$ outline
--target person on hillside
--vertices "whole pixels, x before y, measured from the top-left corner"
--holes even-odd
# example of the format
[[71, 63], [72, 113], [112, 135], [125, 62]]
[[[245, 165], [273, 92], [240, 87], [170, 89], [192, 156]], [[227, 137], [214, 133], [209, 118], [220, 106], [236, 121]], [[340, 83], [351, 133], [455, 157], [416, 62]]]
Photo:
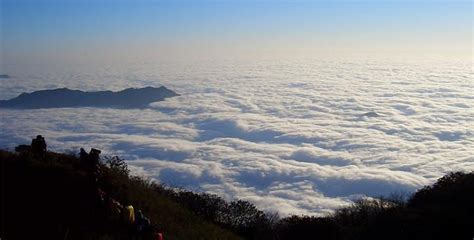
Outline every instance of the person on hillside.
[[141, 210], [137, 210], [135, 216], [136, 227], [137, 233], [141, 234], [145, 234], [151, 227], [150, 220], [143, 214]]
[[129, 205], [124, 208], [125, 219], [128, 224], [133, 225], [135, 224], [135, 218], [134, 207], [131, 205]]
[[99, 167], [100, 157], [101, 151], [97, 149], [93, 148], [90, 151], [89, 155], [90, 165], [90, 170], [94, 177], [94, 181], [97, 183], [100, 175], [100, 165]]
[[89, 155], [89, 157], [91, 165], [95, 165], [99, 163], [100, 159], [100, 157], [101, 151], [97, 149], [93, 148], [91, 148]]
[[141, 233], [143, 229], [142, 223], [143, 221], [144, 216], [141, 210], [140, 209], [136, 209], [135, 216], [136, 222], [135, 220], [136, 224], [136, 229], [138, 233]]
[[43, 158], [45, 154], [47, 149], [47, 145], [44, 138], [40, 135], [37, 135], [35, 139], [32, 139], [31, 148], [33, 154], [38, 157]]
[[154, 226], [153, 229], [152, 238], [150, 239], [155, 240], [161, 240], [165, 239], [163, 237], [163, 233], [160, 231], [159, 231], [158, 227]]
[[89, 160], [89, 154], [83, 149], [85, 148], [80, 148], [80, 151], [79, 156], [81, 164], [86, 165]]
[[83, 168], [89, 173], [92, 180], [97, 183], [100, 175], [100, 166], [99, 164], [101, 151], [97, 149], [91, 148], [90, 153], [87, 153], [82, 147], [79, 154], [80, 162]]
[[126, 229], [131, 240], [132, 239], [136, 239], [137, 234], [136, 234], [135, 215], [134, 208], [132, 205], [128, 205], [123, 207], [122, 216], [123, 222], [126, 226]]
[[101, 151], [97, 149], [93, 148], [91, 148], [90, 153], [87, 153], [82, 147], [80, 150], [79, 156], [81, 163], [82, 164], [86, 167], [91, 168], [96, 165], [99, 164]]
[[116, 200], [111, 197], [108, 197], [107, 202], [107, 207], [109, 215], [111, 219], [115, 220], [119, 220], [123, 210], [123, 206]]

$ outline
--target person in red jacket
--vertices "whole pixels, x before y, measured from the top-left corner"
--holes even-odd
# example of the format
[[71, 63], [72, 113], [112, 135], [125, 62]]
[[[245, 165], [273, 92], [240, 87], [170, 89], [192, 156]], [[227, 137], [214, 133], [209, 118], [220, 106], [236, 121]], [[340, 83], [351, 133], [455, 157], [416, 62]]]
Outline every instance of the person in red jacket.
[[160, 232], [154, 232], [153, 235], [153, 240], [163, 240], [163, 234]]

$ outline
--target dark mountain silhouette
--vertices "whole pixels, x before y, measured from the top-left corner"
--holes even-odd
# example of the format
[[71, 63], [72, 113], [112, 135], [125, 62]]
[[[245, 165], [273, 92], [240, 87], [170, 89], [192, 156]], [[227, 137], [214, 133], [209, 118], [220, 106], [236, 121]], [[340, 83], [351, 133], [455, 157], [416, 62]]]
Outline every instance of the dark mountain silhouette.
[[6, 74], [0, 74], [0, 79], [5, 79], [10, 78], [10, 76]]
[[94, 107], [117, 108], [146, 108], [150, 103], [164, 100], [170, 97], [178, 96], [178, 94], [162, 86], [158, 88], [151, 87], [139, 88], [130, 88], [117, 92], [108, 91], [86, 92], [78, 90], [73, 90], [65, 88], [37, 91], [30, 93], [23, 93], [14, 99], [0, 101], [0, 108], [7, 108], [28, 109], [49, 108], [74, 107]]

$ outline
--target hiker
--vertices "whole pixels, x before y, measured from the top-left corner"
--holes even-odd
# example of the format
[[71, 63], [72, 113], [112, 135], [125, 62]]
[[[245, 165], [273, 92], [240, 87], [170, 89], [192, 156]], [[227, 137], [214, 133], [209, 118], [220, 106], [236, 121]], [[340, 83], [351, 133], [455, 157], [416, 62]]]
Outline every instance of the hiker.
[[141, 210], [137, 210], [136, 214], [135, 215], [136, 229], [138, 233], [144, 233], [151, 228], [150, 221], [147, 217], [144, 216]]
[[91, 150], [89, 154], [90, 164], [90, 170], [93, 176], [94, 176], [94, 181], [97, 183], [99, 181], [100, 171], [99, 165], [100, 159], [100, 155], [101, 151], [99, 149], [91, 148]]
[[152, 239], [155, 240], [163, 240], [163, 233], [159, 232], [160, 231], [155, 230], [152, 235]]
[[99, 164], [101, 151], [97, 149], [93, 148], [91, 148], [89, 155], [82, 147], [80, 150], [79, 157], [81, 161], [81, 165], [82, 164], [87, 168], [92, 169], [94, 166]]
[[132, 205], [129, 205], [124, 208], [125, 219], [127, 223], [128, 221], [128, 223], [133, 225], [135, 222], [135, 216], [134, 209]]
[[85, 148], [80, 148], [80, 151], [79, 156], [81, 164], [86, 165], [89, 160], [89, 154], [83, 149]]
[[142, 224], [144, 216], [141, 210], [136, 210], [135, 216], [136, 224], [136, 229], [138, 233], [142, 232], [143, 228]]
[[150, 226], [145, 234], [147, 236], [146, 239], [159, 240], [163, 240], [163, 234], [158, 226], [159, 225], [154, 224], [152, 225], [150, 225]]
[[108, 197], [106, 193], [107, 192], [105, 192], [101, 189], [97, 187], [96, 190], [96, 191], [98, 198], [99, 202], [103, 205], [105, 205], [106, 201], [106, 200]]
[[47, 145], [44, 138], [40, 135], [37, 135], [35, 139], [32, 139], [31, 148], [32, 152], [35, 156], [44, 157], [45, 152], [46, 154]]
[[99, 167], [100, 155], [101, 151], [97, 149], [91, 148], [89, 155], [82, 147], [80, 150], [79, 156], [82, 167], [87, 171], [88, 171], [92, 180], [97, 183], [100, 175], [100, 165]]
[[134, 208], [132, 205], [128, 205], [123, 208], [122, 215], [122, 219], [125, 226], [124, 226], [126, 231], [128, 232], [127, 235], [130, 236], [130, 239], [135, 239], [136, 234], [135, 217]]
[[120, 219], [123, 209], [123, 207], [119, 202], [114, 199], [110, 197], [109, 196], [107, 203], [107, 208], [109, 215], [111, 218], [116, 220]]
[[99, 156], [101, 153], [101, 151], [97, 149], [93, 148], [91, 148], [89, 155], [90, 164], [93, 165], [94, 165], [98, 164], [100, 160], [100, 156]]

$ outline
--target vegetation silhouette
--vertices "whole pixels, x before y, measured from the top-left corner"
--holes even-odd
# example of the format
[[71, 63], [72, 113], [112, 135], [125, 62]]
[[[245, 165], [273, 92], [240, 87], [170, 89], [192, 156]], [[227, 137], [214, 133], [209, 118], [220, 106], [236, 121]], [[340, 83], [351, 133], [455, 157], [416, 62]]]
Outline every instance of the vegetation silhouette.
[[123, 222], [118, 221], [113, 215], [99, 204], [97, 198], [97, 185], [113, 199], [124, 205], [131, 205], [142, 210], [149, 220], [159, 227], [166, 239], [354, 239], [472, 239], [474, 235], [474, 172], [468, 173], [457, 172], [446, 175], [431, 186], [427, 186], [410, 195], [395, 194], [386, 198], [368, 198], [356, 200], [351, 206], [340, 208], [332, 214], [323, 217], [309, 216], [292, 216], [281, 218], [275, 213], [267, 213], [260, 210], [251, 203], [241, 200], [227, 201], [216, 195], [168, 187], [130, 174], [125, 161], [117, 157], [105, 157], [98, 163], [99, 179], [91, 178], [87, 168], [82, 167], [81, 158], [73, 154], [64, 154], [47, 151], [41, 156], [33, 152], [31, 147], [23, 144], [16, 148], [16, 152], [0, 151], [2, 181], [1, 186], [1, 211], [0, 238], [9, 239], [138, 239]]

